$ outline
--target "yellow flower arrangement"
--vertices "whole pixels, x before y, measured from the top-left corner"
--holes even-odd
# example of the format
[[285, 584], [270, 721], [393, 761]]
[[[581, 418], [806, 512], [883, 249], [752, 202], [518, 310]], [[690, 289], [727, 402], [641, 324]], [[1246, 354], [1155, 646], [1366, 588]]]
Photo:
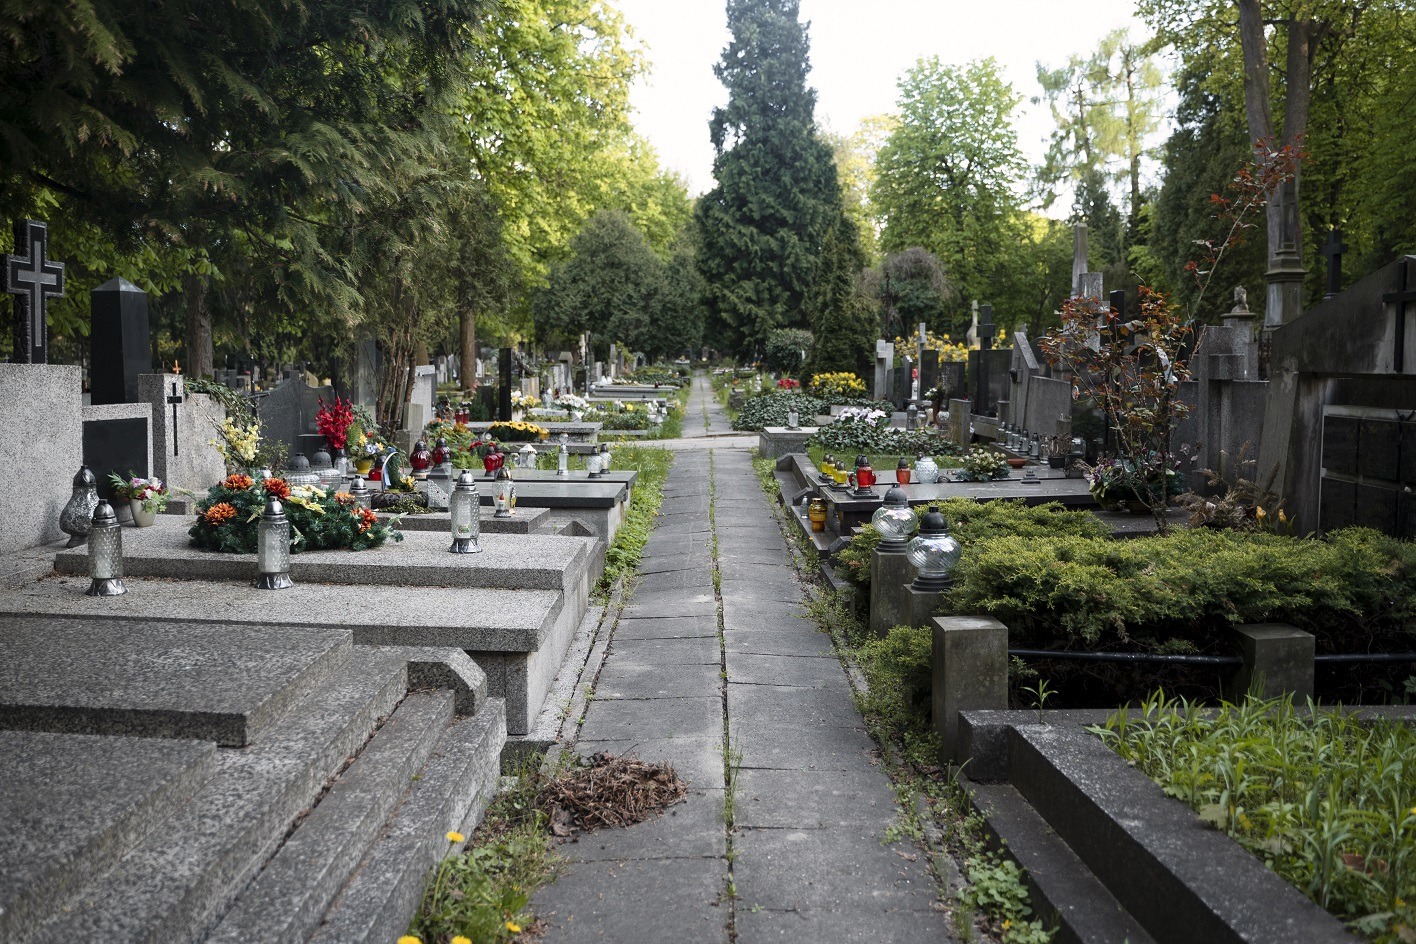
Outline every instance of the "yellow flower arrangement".
[[810, 387], [814, 395], [826, 399], [863, 396], [866, 390], [864, 382], [853, 372], [832, 372], [812, 375]]
[[489, 431], [494, 439], [512, 442], [530, 441], [548, 436], [549, 431], [536, 424], [522, 421], [494, 422]]
[[238, 424], [228, 417], [217, 428], [219, 438], [208, 441], [217, 450], [229, 467], [247, 467], [254, 463], [258, 451], [260, 436], [260, 420], [253, 420], [244, 424]]

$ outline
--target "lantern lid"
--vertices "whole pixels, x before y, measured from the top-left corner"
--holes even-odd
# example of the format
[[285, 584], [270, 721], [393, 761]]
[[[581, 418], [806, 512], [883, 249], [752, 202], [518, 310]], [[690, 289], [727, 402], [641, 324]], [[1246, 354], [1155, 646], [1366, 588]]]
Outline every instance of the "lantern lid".
[[92, 520], [95, 525], [106, 526], [112, 526], [117, 524], [117, 518], [116, 513], [111, 505], [105, 500], [100, 500], [94, 510]]
[[73, 486], [77, 487], [96, 486], [97, 482], [96, 478], [91, 470], [85, 465], [81, 465], [72, 482]]
[[907, 458], [902, 456], [898, 459], [897, 468], [901, 469], [905, 469], [909, 468], [909, 464]]
[[855, 464], [857, 468], [864, 467], [869, 467], [869, 461], [866, 454], [858, 454], [855, 460]]
[[925, 536], [948, 533], [947, 520], [935, 505], [931, 505], [921, 520], [919, 534]]
[[460, 489], [468, 489], [476, 491], [476, 483], [471, 469], [462, 469], [459, 475], [455, 486]]
[[427, 451], [427, 444], [425, 439], [419, 439], [414, 446], [414, 451]]
[[308, 458], [302, 453], [297, 453], [289, 460], [288, 469], [291, 471], [307, 471], [311, 468]]
[[888, 489], [884, 497], [883, 502], [885, 506], [894, 507], [908, 507], [908, 500], [906, 492], [899, 484], [895, 484]]
[[356, 476], [349, 490], [353, 494], [360, 494], [365, 493], [369, 490], [363, 476]]
[[283, 505], [280, 501], [272, 495], [268, 497], [262, 517], [267, 519], [280, 518], [284, 517]]

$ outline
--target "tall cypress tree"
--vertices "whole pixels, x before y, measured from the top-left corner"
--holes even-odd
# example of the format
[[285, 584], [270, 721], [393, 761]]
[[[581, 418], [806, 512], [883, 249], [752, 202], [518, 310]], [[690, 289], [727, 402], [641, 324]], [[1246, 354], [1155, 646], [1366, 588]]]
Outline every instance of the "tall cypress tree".
[[814, 339], [806, 370], [807, 375], [841, 371], [852, 372], [864, 377], [872, 362], [873, 342], [879, 335], [879, 325], [875, 315], [860, 291], [859, 277], [864, 264], [864, 256], [855, 224], [843, 213], [838, 213], [836, 225], [828, 231], [824, 240], [817, 276], [804, 301]]
[[809, 66], [807, 32], [798, 17], [799, 0], [727, 0], [727, 16], [732, 38], [714, 72], [730, 92], [727, 106], [715, 110], [710, 123], [717, 186], [700, 199], [694, 212], [700, 241], [698, 259], [709, 317], [707, 343], [747, 354], [762, 348], [770, 331], [782, 327], [809, 327], [804, 302], [817, 273], [826, 235], [835, 228], [842, 211], [841, 194], [830, 149], [817, 134], [814, 119], [815, 92], [805, 84]]

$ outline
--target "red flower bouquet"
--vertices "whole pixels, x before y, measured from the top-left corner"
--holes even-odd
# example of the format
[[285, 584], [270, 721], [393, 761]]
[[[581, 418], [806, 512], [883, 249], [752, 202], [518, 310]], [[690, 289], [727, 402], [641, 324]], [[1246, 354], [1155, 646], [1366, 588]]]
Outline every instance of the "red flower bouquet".
[[345, 448], [347, 441], [347, 434], [354, 421], [354, 416], [351, 403], [337, 396], [333, 405], [326, 405], [321, 397], [316, 419], [317, 430], [324, 437], [330, 448], [336, 450]]

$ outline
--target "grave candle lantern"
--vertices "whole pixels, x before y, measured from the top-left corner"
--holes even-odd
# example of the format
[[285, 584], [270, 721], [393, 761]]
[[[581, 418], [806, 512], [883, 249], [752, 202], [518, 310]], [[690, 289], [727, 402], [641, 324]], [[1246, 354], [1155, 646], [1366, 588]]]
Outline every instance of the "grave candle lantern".
[[610, 472], [611, 468], [612, 455], [608, 444], [600, 444], [601, 464], [601, 473]]
[[509, 469], [504, 467], [498, 471], [496, 484], [493, 496], [495, 510], [494, 517], [499, 518], [507, 518], [511, 516], [515, 503], [515, 487]]
[[799, 412], [795, 409], [788, 410], [787, 419], [787, 428], [793, 430], [799, 429]]
[[420, 439], [415, 443], [414, 448], [409, 457], [409, 464], [415, 478], [421, 480], [426, 479], [434, 461], [432, 454], [429, 450], [426, 441]]
[[357, 507], [367, 509], [371, 509], [371, 492], [362, 476], [356, 475], [351, 485], [349, 490], [355, 501]]
[[93, 513], [88, 536], [89, 571], [92, 581], [85, 595], [92, 596], [117, 596], [127, 592], [122, 579], [123, 571], [122, 529], [118, 522], [116, 514], [108, 502], [100, 500]]
[[896, 478], [898, 484], [910, 484], [912, 476], [912, 471], [909, 465], [907, 458], [901, 457], [898, 461], [896, 469]]
[[441, 466], [450, 462], [451, 456], [451, 451], [445, 438], [439, 437], [436, 441], [435, 447], [433, 448], [431, 458], [434, 465]]
[[561, 433], [557, 461], [557, 470], [556, 474], [559, 476], [569, 476], [568, 461], [568, 434]]
[[257, 588], [271, 590], [287, 589], [293, 585], [290, 575], [290, 525], [280, 501], [273, 497], [269, 497], [258, 524], [258, 576], [252, 585]]
[[908, 542], [918, 526], [917, 519], [909, 507], [906, 493], [897, 485], [891, 487], [886, 493], [883, 504], [872, 516], [872, 523], [882, 536], [878, 549], [883, 553], [904, 553]]
[[472, 470], [463, 469], [460, 474], [449, 502], [450, 519], [453, 542], [449, 549], [452, 553], [467, 554], [480, 552], [480, 500]]
[[519, 467], [526, 469], [535, 469], [537, 461], [537, 449], [528, 443], [519, 450]]
[[593, 451], [585, 457], [585, 465], [588, 478], [598, 478], [601, 474], [601, 461], [599, 451]]
[[940, 592], [948, 589], [953, 583], [951, 574], [961, 555], [961, 545], [948, 532], [946, 519], [936, 506], [931, 506], [921, 521], [918, 534], [909, 544], [906, 552], [909, 562], [918, 568], [918, 574], [912, 584], [914, 590], [929, 592]]
[[91, 529], [93, 516], [99, 501], [96, 489], [97, 481], [91, 470], [82, 464], [73, 479], [71, 497], [60, 513], [59, 522], [60, 530], [71, 536], [66, 546], [72, 548], [84, 543]]

